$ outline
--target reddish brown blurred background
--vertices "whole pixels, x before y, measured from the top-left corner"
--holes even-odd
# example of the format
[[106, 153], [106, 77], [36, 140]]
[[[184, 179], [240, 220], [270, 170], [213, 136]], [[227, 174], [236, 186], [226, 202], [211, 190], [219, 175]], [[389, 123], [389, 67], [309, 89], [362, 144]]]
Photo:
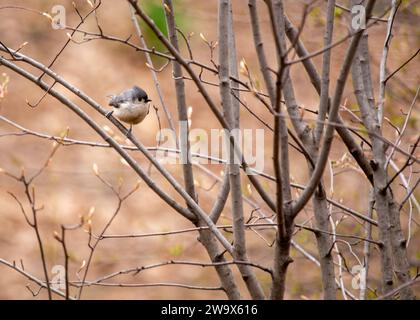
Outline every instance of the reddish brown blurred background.
[[[93, 231], [99, 232], [117, 205], [116, 197], [93, 175], [92, 164], [97, 162], [101, 175], [116, 185], [122, 180], [124, 190], [129, 190], [138, 180], [131, 169], [121, 163], [120, 158], [113, 150], [80, 146], [60, 147], [49, 167], [36, 181], [37, 201], [45, 206], [39, 218], [49, 266], [63, 263], [62, 247], [53, 237], [53, 230], [59, 230], [60, 224], [72, 224], [79, 221], [79, 215], [86, 215], [94, 206]], [[80, 44], [70, 43], [52, 69], [103, 105], [108, 105], [106, 96], [137, 84], [147, 91], [157, 106], [163, 127], [168, 127], [143, 54], [121, 44], [99, 40]], [[28, 41], [22, 52], [48, 65], [67, 40], [66, 31], [52, 29], [48, 19], [35, 13], [4, 7], [10, 5], [50, 12], [53, 5], [63, 4], [67, 11], [67, 25], [74, 26], [79, 22], [70, 1], [46, 0], [18, 1], [0, 0], [0, 40], [13, 49]], [[197, 233], [179, 235], [119, 240], [103, 240], [98, 247], [88, 279], [93, 279], [118, 270], [174, 259], [180, 260], [209, 261], [205, 251], [196, 240]], [[24, 101], [35, 103], [44, 94], [39, 88], [0, 65], [0, 73], [10, 77], [7, 94], [0, 105], [2, 115], [30, 129], [52, 135], [59, 135], [69, 126], [70, 138], [100, 142], [99, 137], [74, 114], [56, 100], [48, 96], [33, 110]], [[24, 200], [22, 185], [0, 174], [0, 257], [10, 261], [22, 259], [26, 270], [39, 277], [43, 277], [38, 247], [33, 230], [26, 223], [16, 203], [6, 192], [12, 192]], [[167, 231], [191, 227], [189, 223], [165, 204], [142, 182], [138, 191], [126, 202], [109, 230], [108, 234], [128, 234]], [[209, 63], [209, 50], [198, 35], [202, 32], [208, 40], [217, 40], [217, 1], [184, 0], [177, 4], [180, 21], [179, 27], [187, 33], [194, 32], [191, 41], [195, 59]], [[29, 136], [6, 136], [0, 138], [0, 167], [18, 176], [23, 166], [27, 175], [31, 175], [43, 164], [52, 147], [52, 142]], [[179, 299], [192, 298], [209, 299], [226, 298], [221, 291], [202, 291], [163, 287], [147, 288], [121, 288], [87, 287], [83, 298], [96, 299]], [[170, 282], [217, 287], [218, 280], [213, 269], [187, 266], [167, 266], [131, 276], [120, 277], [115, 281], [137, 283]], [[367, 212], [369, 186], [361, 173], [354, 169], [351, 160], [346, 167], [335, 169], [333, 198], [363, 213]], [[397, 75], [404, 88], [396, 80], [389, 83], [390, 94], [387, 98], [386, 116], [396, 125], [401, 126], [401, 110], [407, 111], [419, 80], [419, 60], [415, 59]], [[293, 250], [294, 263], [289, 267], [287, 297], [317, 299], [322, 298], [319, 268]], [[398, 18], [388, 64], [392, 71], [420, 46], [419, 29], [412, 24], [420, 14], [402, 9]], [[246, 0], [233, 0], [238, 58], [244, 57], [255, 77], [261, 79], [253, 45]], [[127, 2], [104, 0], [98, 15], [103, 32], [123, 38], [134, 33]], [[0, 264], [0, 299], [32, 299], [32, 295], [25, 287], [29, 280]], [[193, 84], [187, 81], [187, 104], [193, 107], [192, 128], [220, 128]], [[299, 103], [303, 106], [315, 110], [318, 104], [318, 97], [301, 66], [294, 66], [292, 72]], [[310, 52], [322, 47], [323, 7], [309, 14], [302, 37]], [[80, 230], [68, 233], [72, 278], [88, 254], [87, 234]], [[272, 249], [253, 233], [249, 232], [248, 246], [251, 259], [271, 266]], [[194, 172], [198, 187], [200, 204], [208, 211], [218, 191], [218, 184], [209, 192], [205, 190], [213, 185], [213, 180], [198, 170]], [[151, 112], [147, 119], [134, 129], [135, 134], [146, 146], [155, 146], [158, 124], [155, 113]], [[378, 79], [378, 66], [387, 24], [383, 23], [371, 30], [370, 50], [373, 60], [374, 79]], [[170, 67], [158, 74], [167, 104], [176, 120], [175, 96]], [[307, 165], [299, 154], [291, 151], [293, 180], [303, 184], [307, 181]], [[275, 61], [274, 44], [270, 37], [270, 28], [265, 8], [261, 4], [260, 12], [266, 47], [270, 60]], [[294, 239], [316, 256], [315, 237], [307, 231], [300, 231]], [[285, 1], [287, 14], [297, 25], [300, 21], [303, 1]], [[420, 258], [418, 223], [413, 223], [409, 254], [411, 259]], [[346, 44], [333, 49], [332, 79], [336, 79]], [[419, 130], [417, 107], [402, 145], [404, 149]], [[102, 126], [111, 125], [107, 120], [72, 95], [71, 100], [77, 103]], [[339, 225], [339, 232], [357, 232], [363, 227], [350, 217]], [[339, 39], [347, 33], [345, 14], [338, 15], [334, 38]], [[242, 109], [242, 128], [259, 128], [263, 127]], [[271, 121], [263, 107], [250, 96], [246, 96], [248, 103], [264, 119]], [[271, 134], [266, 132], [266, 172], [271, 173]], [[377, 252], [373, 250], [373, 264], [370, 277], [372, 287], [376, 286], [378, 277]], [[340, 160], [345, 150], [337, 139], [330, 160]], [[155, 169], [151, 174], [173, 197], [182, 202], [168, 185], [163, 182]], [[269, 290], [270, 278], [257, 270], [265, 290]], [[297, 221], [304, 221], [313, 215], [309, 204]], [[355, 107], [351, 89], [349, 85], [345, 94], [349, 107]], [[4, 122], [0, 122], [0, 134], [17, 131]], [[90, 10], [86, 1], [78, 0], [76, 4], [83, 14]], [[95, 31], [95, 22], [92, 16], [81, 29]], [[181, 182], [182, 171], [179, 166], [167, 166]], [[231, 223], [228, 204], [220, 223]], [[343, 245], [343, 251], [350, 265], [356, 264], [355, 260]], [[133, 153], [145, 169], [149, 165], [139, 153]], [[390, 126], [386, 126], [387, 137], [394, 140], [396, 136]], [[209, 90], [218, 103], [218, 88], [209, 86]], [[394, 188], [398, 200], [405, 196], [402, 188]], [[210, 164], [209, 169], [219, 175], [222, 167]], [[407, 216], [405, 212], [400, 219], [407, 234]], [[406, 159], [397, 154], [396, 161], [401, 166]], [[385, 7], [385, 1], [379, 1], [376, 12]], [[326, 172], [327, 191], [330, 186], [330, 175]], [[35, 299], [47, 298], [43, 290]], [[412, 6], [420, 10], [420, 3], [414, 0]], [[414, 210], [413, 217], [419, 222], [419, 213]], [[265, 187], [274, 192], [273, 185], [266, 183]], [[317, 56], [314, 60], [319, 68], [321, 59]], [[206, 79], [215, 81], [214, 75], [206, 75]], [[268, 240], [272, 240], [272, 233], [264, 233]], [[246, 205], [247, 217], [253, 209]], [[251, 192], [248, 197], [260, 199]], [[57, 85], [60, 92], [68, 93]], [[139, 41], [133, 34], [132, 41]], [[37, 75], [41, 73], [28, 68]], [[346, 281], [352, 278], [345, 274]], [[248, 180], [243, 179], [245, 188]]]

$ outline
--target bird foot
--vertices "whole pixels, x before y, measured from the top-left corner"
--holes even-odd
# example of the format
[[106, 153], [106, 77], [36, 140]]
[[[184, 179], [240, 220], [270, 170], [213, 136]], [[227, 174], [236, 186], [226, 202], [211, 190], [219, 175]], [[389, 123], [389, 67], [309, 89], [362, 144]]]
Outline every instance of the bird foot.
[[112, 115], [114, 111], [112, 110], [108, 112], [107, 112], [105, 116], [106, 118], [110, 119], [110, 118]]
[[134, 126], [130, 125], [130, 127], [127, 132], [126, 135], [127, 139], [132, 133], [132, 127]]

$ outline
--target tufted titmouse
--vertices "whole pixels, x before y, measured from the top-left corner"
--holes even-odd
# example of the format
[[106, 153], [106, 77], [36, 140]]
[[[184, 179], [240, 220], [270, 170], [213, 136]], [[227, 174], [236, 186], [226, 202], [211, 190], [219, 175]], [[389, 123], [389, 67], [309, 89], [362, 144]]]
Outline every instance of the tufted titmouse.
[[130, 124], [129, 132], [131, 132], [133, 124], [137, 124], [144, 120], [149, 112], [150, 102], [151, 101], [148, 97], [147, 93], [142, 89], [137, 86], [133, 86], [133, 87], [124, 91], [117, 95], [111, 95], [110, 98], [109, 105], [113, 107], [113, 110], [106, 115], [108, 118], [113, 115], [120, 120], [129, 124]]

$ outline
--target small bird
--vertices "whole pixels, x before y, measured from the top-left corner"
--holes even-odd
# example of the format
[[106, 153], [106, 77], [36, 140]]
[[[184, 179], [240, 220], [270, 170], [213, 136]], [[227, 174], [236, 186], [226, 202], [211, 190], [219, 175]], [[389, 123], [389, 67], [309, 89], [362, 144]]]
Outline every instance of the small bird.
[[137, 86], [133, 86], [133, 87], [124, 91], [117, 95], [112, 95], [108, 104], [114, 108], [105, 116], [109, 118], [112, 115], [124, 122], [130, 124], [129, 134], [132, 130], [132, 125], [142, 122], [149, 112], [150, 102], [151, 101], [148, 97], [147, 93], [142, 89]]

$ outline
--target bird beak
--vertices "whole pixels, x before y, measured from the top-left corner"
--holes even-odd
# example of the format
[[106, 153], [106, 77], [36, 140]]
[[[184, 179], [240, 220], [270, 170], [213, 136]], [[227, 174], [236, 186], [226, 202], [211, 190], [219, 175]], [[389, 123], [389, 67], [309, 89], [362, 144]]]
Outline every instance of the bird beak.
[[105, 97], [109, 99], [108, 104], [110, 106], [116, 107], [115, 106], [114, 99], [116, 96], [115, 94], [112, 94], [108, 95]]

